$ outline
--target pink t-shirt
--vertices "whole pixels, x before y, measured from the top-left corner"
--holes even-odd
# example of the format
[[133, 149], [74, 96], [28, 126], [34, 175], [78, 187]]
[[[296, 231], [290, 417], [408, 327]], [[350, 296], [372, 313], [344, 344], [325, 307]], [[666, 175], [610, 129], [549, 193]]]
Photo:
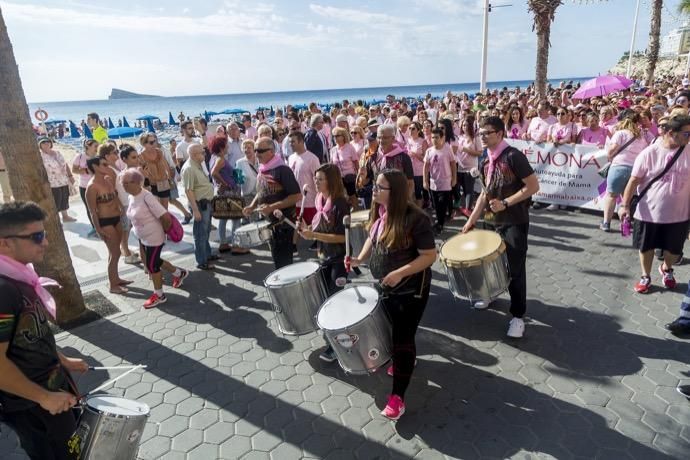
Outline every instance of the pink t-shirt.
[[604, 147], [608, 133], [606, 129], [601, 128], [596, 131], [594, 131], [589, 128], [583, 128], [581, 131], [581, 145], [597, 145], [600, 149]]
[[550, 126], [556, 122], [555, 118], [551, 116], [544, 120], [537, 116], [532, 118], [527, 131], [530, 140], [537, 142], [545, 142], [547, 138], [548, 133]]
[[342, 147], [334, 146], [330, 152], [331, 162], [337, 165], [343, 177], [357, 173], [356, 166], [358, 163], [359, 159], [354, 148], [350, 143], [346, 143]]
[[428, 163], [430, 183], [430, 189], [436, 191], [451, 191], [452, 175], [451, 163], [455, 161], [454, 156], [448, 143], [445, 143], [441, 150], [434, 147], [428, 149], [425, 156], [425, 163]]
[[425, 139], [421, 137], [414, 139], [410, 136], [407, 141], [407, 151], [410, 156], [412, 163], [413, 171], [413, 175], [418, 177], [423, 175], [423, 158], [421, 161], [418, 157], [424, 158], [425, 152], [424, 147], [425, 143]]
[[526, 124], [512, 123], [508, 129], [506, 137], [510, 139], [522, 139], [523, 134], [525, 134], [526, 130]]
[[[633, 166], [635, 160], [641, 151], [649, 145], [643, 137], [638, 137], [638, 138], [617, 154], [612, 160], [611, 165], [628, 166]], [[616, 144], [620, 148], [632, 138], [632, 133], [627, 130], [619, 130], [613, 134], [609, 145]]]
[[[645, 222], [662, 223], [677, 223], [687, 221], [690, 217], [690, 155], [690, 148], [686, 146], [678, 159], [668, 173], [655, 183], [640, 201], [637, 207], [634, 218]], [[639, 194], [651, 180], [662, 172], [667, 163], [672, 159], [677, 149], [668, 149], [660, 143], [649, 146], [641, 151], [635, 160], [632, 171], [631, 177], [641, 178], [641, 182], [638, 187]]]
[[130, 195], [127, 215], [132, 225], [133, 230], [143, 245], [151, 247], [156, 247], [165, 243], [165, 233], [159, 218], [167, 212], [156, 197], [144, 188], [137, 196]]
[[350, 143], [353, 147], [355, 151], [357, 158], [361, 158], [361, 156], [364, 152], [365, 146], [366, 146], [366, 142], [365, 141], [361, 141], [361, 143], [354, 140], [353, 139]]
[[559, 123], [554, 124], [549, 127], [549, 138], [560, 144], [569, 143], [573, 143], [576, 138], [576, 127], [574, 123], [569, 122], [568, 124], [562, 125]]
[[[87, 161], [89, 158], [86, 154], [82, 153], [77, 155], [73, 161], [73, 165], [79, 168], [87, 168]], [[85, 173], [79, 173], [79, 188], [86, 188], [92, 176], [93, 175], [89, 172]]]
[[479, 136], [476, 136], [473, 140], [465, 136], [462, 136], [459, 141], [458, 151], [456, 156], [456, 160], [458, 164], [458, 172], [468, 172], [472, 169], [478, 167], [478, 159], [479, 157], [471, 155], [463, 151], [463, 148], [469, 148], [475, 150], [481, 151], [483, 150]]
[[[294, 153], [289, 156], [288, 161], [288, 165], [292, 170], [299, 185], [301, 191], [307, 184], [307, 192], [305, 202], [305, 208], [311, 208], [315, 207], [315, 203], [316, 191], [314, 181], [314, 175], [316, 170], [321, 166], [318, 157], [311, 152], [306, 151], [301, 154]], [[301, 201], [297, 203], [301, 207]]]

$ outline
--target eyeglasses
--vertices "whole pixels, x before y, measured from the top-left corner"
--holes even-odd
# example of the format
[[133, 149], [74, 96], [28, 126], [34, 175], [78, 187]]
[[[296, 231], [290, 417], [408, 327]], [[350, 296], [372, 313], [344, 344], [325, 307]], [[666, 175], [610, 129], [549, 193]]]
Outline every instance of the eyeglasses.
[[384, 191], [388, 191], [392, 189], [389, 187], [385, 187], [381, 186], [378, 184], [374, 184], [372, 188], [373, 191], [375, 192]]
[[265, 153], [269, 151], [270, 151], [274, 150], [270, 148], [264, 148], [258, 149], [259, 148], [255, 149], [255, 151], [257, 154], [261, 154]]
[[558, 117], [559, 116], [566, 115], [566, 112], [557, 112]]
[[498, 132], [496, 131], [479, 131], [478, 134], [481, 137], [487, 137], [491, 134]]
[[678, 134], [688, 139], [690, 138], [690, 131], [679, 131]]
[[29, 240], [38, 245], [42, 244], [46, 237], [46, 230], [41, 230], [43, 231], [36, 232], [26, 235], [8, 235], [1, 238], [11, 238]]

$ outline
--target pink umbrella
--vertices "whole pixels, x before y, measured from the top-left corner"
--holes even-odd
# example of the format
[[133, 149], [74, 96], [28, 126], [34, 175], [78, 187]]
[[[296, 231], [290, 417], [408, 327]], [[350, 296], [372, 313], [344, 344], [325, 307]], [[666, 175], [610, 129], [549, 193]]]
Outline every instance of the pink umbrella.
[[572, 96], [573, 99], [586, 99], [594, 97], [599, 97], [607, 95], [613, 92], [620, 91], [628, 88], [634, 84], [634, 82], [622, 76], [612, 75], [607, 75], [594, 78], [583, 83], [579, 89]]

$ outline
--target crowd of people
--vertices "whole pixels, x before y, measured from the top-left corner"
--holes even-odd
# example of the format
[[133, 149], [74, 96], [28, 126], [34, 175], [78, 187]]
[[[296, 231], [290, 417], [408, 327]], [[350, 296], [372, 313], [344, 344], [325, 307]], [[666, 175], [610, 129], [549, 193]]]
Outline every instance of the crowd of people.
[[[314, 102], [301, 112], [289, 106], [268, 120], [263, 112], [211, 128], [203, 117], [181, 121], [179, 138], [164, 147], [155, 133], [142, 133], [137, 146], [111, 142], [93, 125], [94, 139], [86, 142], [70, 168], [48, 137], [38, 141], [57, 209], [65, 223], [72, 219], [67, 212], [69, 194], [81, 193], [93, 231], [107, 245], [110, 292], [126, 295], [129, 282], [118, 276], [118, 259], [124, 254], [126, 263], [141, 263], [153, 285], [153, 292], [143, 305], [148, 309], [165, 302], [163, 271], [170, 275], [172, 288], [180, 288], [189, 272], [161, 258], [167, 235], [178, 219], [167, 210], [171, 203], [181, 211], [184, 223], [193, 223], [196, 268], [211, 271], [223, 252], [245, 257], [252, 252], [236, 243], [234, 235], [241, 224], [262, 219], [270, 223], [270, 249], [275, 269], [292, 265], [299, 238], [310, 241], [323, 270], [329, 296], [343, 288], [341, 280], [365, 262], [384, 293], [382, 302], [392, 321], [393, 355], [387, 373], [393, 377], [392, 390], [382, 414], [396, 421], [405, 411], [404, 398], [416, 360], [415, 335], [429, 297], [432, 265], [437, 259], [436, 239], [447, 237], [447, 221], [460, 218], [464, 234], [479, 226], [497, 232], [505, 243], [509, 273], [510, 319], [507, 337], [523, 338], [527, 305], [527, 255], [531, 198], [539, 189], [539, 181], [527, 158], [509, 140], [593, 145], [606, 150], [609, 161], [601, 231], [610, 232], [617, 211], [622, 226], [633, 217], [633, 246], [638, 250], [642, 275], [633, 288], [640, 295], [650, 292], [655, 251], [662, 284], [668, 289], [676, 288], [673, 267], [681, 261], [690, 219], [690, 149], [689, 80], [666, 79], [649, 88], [637, 86], [607, 96], [573, 101], [574, 86], [565, 83], [549, 90], [547, 98], [538, 98], [532, 87], [498, 90], [472, 96], [447, 93], [444, 98], [399, 99], [389, 96], [385, 104], [368, 106], [344, 101], [325, 114]], [[32, 203], [10, 203], [0, 209], [0, 294], [42, 296], [38, 287], [17, 293], [13, 285], [24, 281], [15, 266], [39, 260], [46, 241], [42, 223], [45, 214]], [[39, 417], [60, 413], [73, 402], [72, 397], [23, 389], [14, 384], [1, 389], [40, 405]], [[370, 209], [366, 240], [360, 253], [347, 256], [345, 217], [360, 209]], [[217, 220], [219, 246], [211, 247], [213, 201], [220, 196], [239, 197], [243, 205], [241, 216]], [[681, 303], [680, 316], [666, 327], [675, 334], [690, 333], [690, 291]], [[0, 314], [0, 345], [16, 339], [9, 327], [18, 310], [19, 302]], [[58, 354], [50, 358], [69, 370], [80, 370], [84, 365]], [[337, 360], [329, 344], [319, 356], [328, 363]], [[130, 228], [139, 240], [138, 252], [129, 248]], [[0, 352], [0, 366], [17, 373]], [[23, 437], [23, 419], [10, 419]], [[487, 308], [490, 299], [475, 302], [474, 309]], [[66, 385], [55, 380], [48, 389], [53, 392]], [[179, 201], [178, 185], [184, 190], [187, 206]], [[98, 124], [98, 114], [88, 114], [88, 122]]]

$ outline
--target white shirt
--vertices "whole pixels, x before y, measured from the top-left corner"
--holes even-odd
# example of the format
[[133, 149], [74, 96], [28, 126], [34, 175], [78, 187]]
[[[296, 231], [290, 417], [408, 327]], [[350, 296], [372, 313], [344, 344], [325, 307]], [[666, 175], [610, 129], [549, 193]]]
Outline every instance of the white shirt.
[[195, 144], [199, 144], [199, 140], [193, 139], [189, 143], [183, 140], [178, 144], [176, 148], [175, 155], [178, 160], [184, 160], [186, 161], [189, 157], [187, 151], [189, 145]]

